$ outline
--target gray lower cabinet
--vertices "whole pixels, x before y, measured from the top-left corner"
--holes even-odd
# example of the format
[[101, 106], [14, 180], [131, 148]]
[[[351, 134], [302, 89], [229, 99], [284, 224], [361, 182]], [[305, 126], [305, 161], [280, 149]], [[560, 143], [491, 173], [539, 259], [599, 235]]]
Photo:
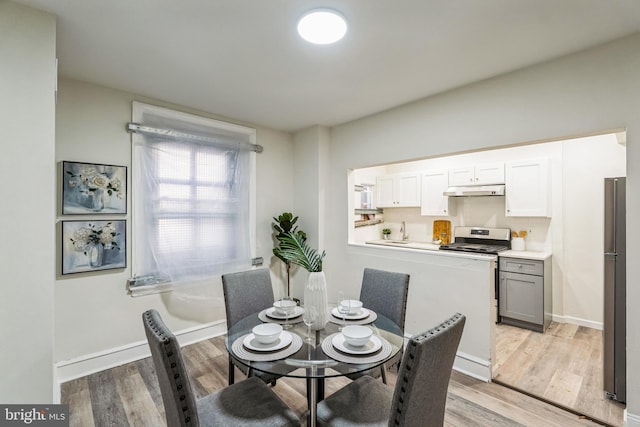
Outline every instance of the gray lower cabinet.
[[545, 260], [538, 260], [503, 257], [499, 258], [499, 313], [503, 323], [526, 328], [542, 332], [548, 327], [551, 321], [551, 277], [550, 258]]

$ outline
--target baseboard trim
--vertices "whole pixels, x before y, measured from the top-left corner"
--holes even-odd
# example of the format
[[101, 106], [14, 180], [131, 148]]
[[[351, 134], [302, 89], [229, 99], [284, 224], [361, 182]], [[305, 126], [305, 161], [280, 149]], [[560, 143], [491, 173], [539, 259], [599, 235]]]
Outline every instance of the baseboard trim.
[[489, 361], [463, 352], [457, 351], [453, 369], [456, 371], [484, 382], [490, 382], [491, 378], [491, 365]]
[[579, 318], [568, 316], [553, 315], [552, 320], [559, 323], [566, 323], [575, 324], [581, 326], [592, 328], [592, 329], [603, 330], [603, 322], [597, 322]]
[[[68, 360], [55, 363], [55, 378], [58, 388], [61, 383], [125, 364], [151, 356], [148, 344], [146, 340], [137, 342]], [[225, 321], [217, 321], [183, 330], [175, 333], [181, 346], [184, 346], [225, 334], [227, 330]], [[54, 391], [54, 399], [56, 394]]]
[[627, 427], [640, 427], [640, 415], [632, 414], [628, 413], [626, 409], [625, 408], [624, 415], [624, 426]]

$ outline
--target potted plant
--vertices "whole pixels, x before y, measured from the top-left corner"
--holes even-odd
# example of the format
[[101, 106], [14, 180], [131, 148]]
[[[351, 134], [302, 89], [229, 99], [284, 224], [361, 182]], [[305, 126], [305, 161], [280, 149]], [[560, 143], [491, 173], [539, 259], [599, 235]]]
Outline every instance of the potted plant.
[[301, 266], [310, 273], [304, 292], [304, 304], [315, 307], [317, 315], [316, 320], [313, 325], [313, 329], [322, 329], [326, 325], [327, 319], [327, 300], [326, 279], [322, 267], [323, 260], [326, 254], [325, 251], [319, 252], [308, 245], [305, 234], [297, 231], [284, 233], [278, 237], [280, 245], [272, 250], [279, 259], [284, 259], [293, 264]]
[[275, 222], [272, 226], [276, 232], [275, 238], [278, 240], [278, 246], [273, 249], [273, 252], [275, 256], [285, 263], [287, 275], [287, 296], [290, 296], [290, 272], [292, 263], [285, 253], [280, 250], [280, 246], [282, 241], [281, 238], [291, 234], [298, 234], [302, 240], [306, 240], [306, 232], [297, 229], [299, 228], [295, 225], [298, 219], [298, 217], [289, 212], [283, 212], [280, 216], [273, 218]]
[[383, 238], [386, 240], [390, 239], [391, 229], [389, 228], [383, 228], [382, 231]]

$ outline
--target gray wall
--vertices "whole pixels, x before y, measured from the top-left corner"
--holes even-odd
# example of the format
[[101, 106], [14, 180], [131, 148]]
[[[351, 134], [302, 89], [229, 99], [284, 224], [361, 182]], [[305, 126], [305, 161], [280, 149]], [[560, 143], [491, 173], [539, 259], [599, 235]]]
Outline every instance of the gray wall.
[[2, 280], [2, 295], [0, 299], [0, 323], [2, 379], [0, 383], [0, 403], [49, 403], [53, 392], [53, 310], [55, 235], [54, 217], [56, 187], [54, 154], [55, 108], [54, 102], [55, 78], [55, 46], [56, 28], [55, 19], [52, 15], [0, 0], [0, 128], [2, 132], [2, 153], [0, 157], [0, 173], [2, 202], [0, 206], [2, 241], [0, 248], [0, 276]]

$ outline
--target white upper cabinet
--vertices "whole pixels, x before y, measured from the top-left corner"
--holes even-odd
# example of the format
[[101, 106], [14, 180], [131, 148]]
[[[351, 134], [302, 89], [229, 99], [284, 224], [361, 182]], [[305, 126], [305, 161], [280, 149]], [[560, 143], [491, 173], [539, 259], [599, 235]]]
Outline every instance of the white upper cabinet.
[[530, 160], [507, 162], [505, 166], [506, 175], [505, 214], [509, 217], [550, 217], [550, 184], [548, 159], [544, 158]]
[[395, 183], [396, 181], [394, 175], [376, 176], [376, 207], [391, 207], [395, 206]]
[[505, 172], [504, 163], [500, 162], [501, 163], [495, 163], [479, 165], [474, 168], [475, 176], [475, 184], [480, 185], [501, 184], [505, 184]]
[[426, 216], [446, 216], [455, 215], [455, 202], [454, 198], [443, 196], [443, 192], [449, 187], [449, 177], [448, 170], [432, 170], [425, 172], [422, 176], [422, 180], [421, 215]]
[[457, 186], [474, 185], [475, 178], [474, 167], [466, 167], [462, 168], [450, 169], [448, 173], [448, 182], [450, 186]]
[[376, 179], [376, 193], [377, 207], [420, 207], [420, 181], [421, 177], [419, 173], [404, 173], [398, 174], [379, 176]]
[[467, 167], [450, 169], [449, 172], [449, 186], [485, 185], [494, 184], [505, 184], [505, 172], [504, 163], [500, 162], [501, 163], [491, 163]]

